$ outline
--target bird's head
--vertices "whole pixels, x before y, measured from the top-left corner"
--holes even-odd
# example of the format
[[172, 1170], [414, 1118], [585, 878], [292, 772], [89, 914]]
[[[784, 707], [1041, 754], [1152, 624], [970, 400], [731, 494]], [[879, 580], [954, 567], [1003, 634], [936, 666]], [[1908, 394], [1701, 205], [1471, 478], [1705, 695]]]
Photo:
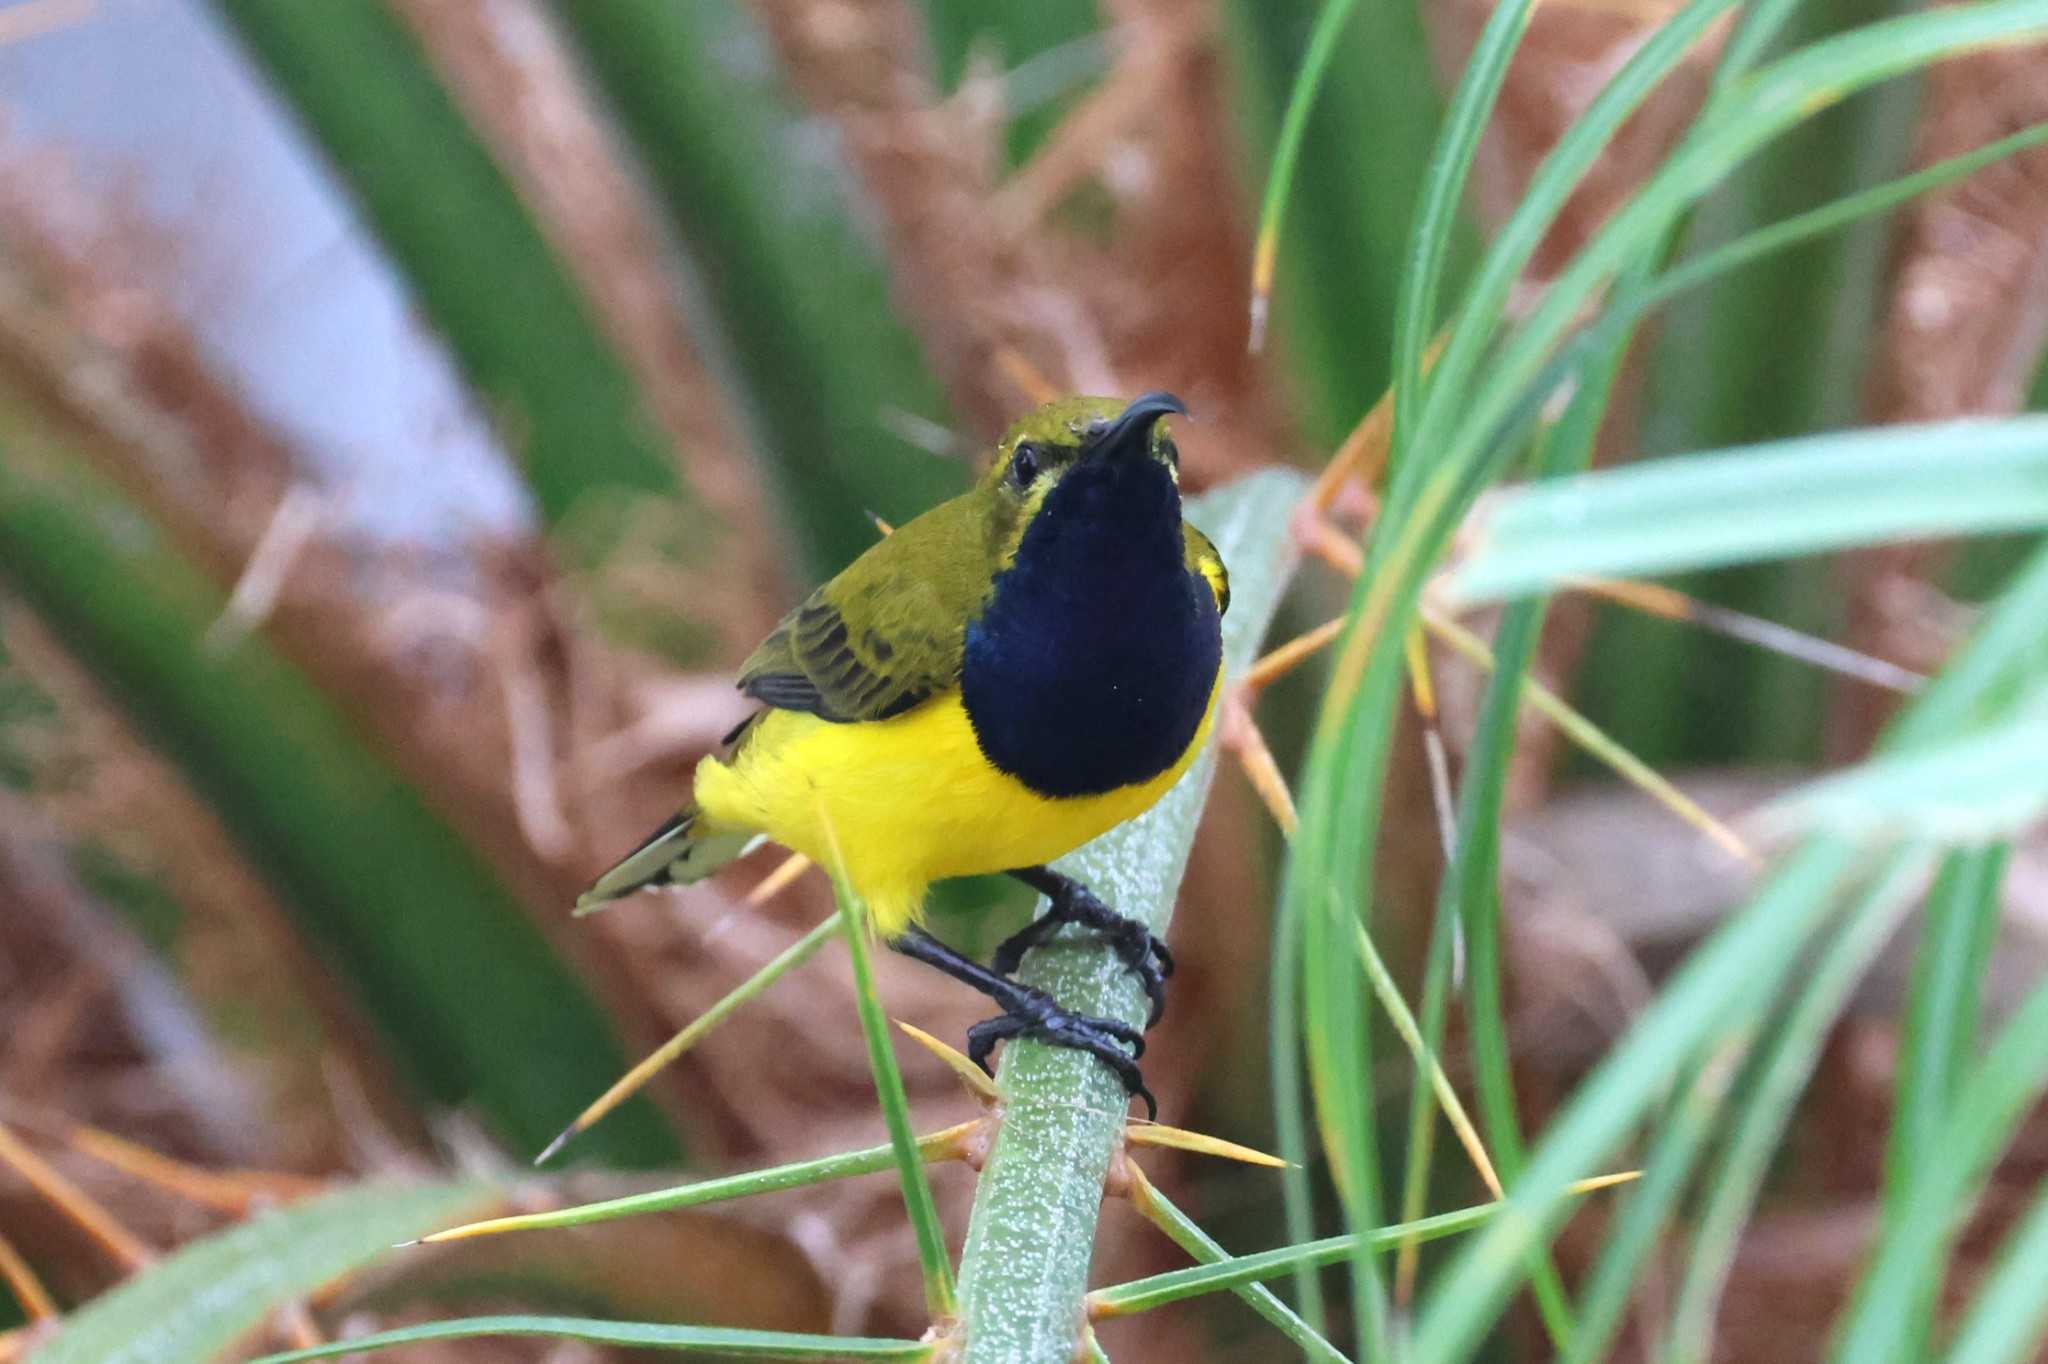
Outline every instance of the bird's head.
[[[1165, 487], [1178, 488], [1179, 452], [1161, 418], [1171, 414], [1187, 415], [1185, 404], [1169, 393], [1153, 390], [1130, 401], [1101, 397], [1073, 397], [1044, 404], [1015, 423], [996, 447], [994, 463], [983, 478], [982, 489], [996, 504], [999, 525], [1014, 533], [1033, 520], [1058, 488], [1072, 478], [1077, 486], [1161, 486], [1158, 478], [1127, 478], [1147, 468], [1165, 472]], [[1121, 500], [1113, 495], [1086, 499], [1105, 514], [1115, 515]]]

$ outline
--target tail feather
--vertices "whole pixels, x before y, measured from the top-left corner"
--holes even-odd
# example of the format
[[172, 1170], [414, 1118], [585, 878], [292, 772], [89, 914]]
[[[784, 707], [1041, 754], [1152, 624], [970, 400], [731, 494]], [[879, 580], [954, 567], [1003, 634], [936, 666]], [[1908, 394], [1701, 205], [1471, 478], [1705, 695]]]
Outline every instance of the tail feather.
[[589, 914], [640, 889], [698, 882], [749, 851], [762, 840], [760, 835], [743, 832], [698, 831], [699, 815], [695, 810], [686, 810], [670, 819], [603, 875], [576, 901], [575, 914]]

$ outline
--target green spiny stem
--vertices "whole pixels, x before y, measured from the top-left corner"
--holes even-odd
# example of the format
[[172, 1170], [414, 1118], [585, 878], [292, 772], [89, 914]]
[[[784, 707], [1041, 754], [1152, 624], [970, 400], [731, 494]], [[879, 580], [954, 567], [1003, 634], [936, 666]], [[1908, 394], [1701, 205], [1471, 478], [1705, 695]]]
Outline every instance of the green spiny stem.
[[[1128, 1100], [1115, 1076], [1090, 1056], [1022, 1040], [1006, 1048], [999, 1080], [1005, 1095], [1004, 1119], [979, 1185], [961, 1268], [962, 1364], [1063, 1364], [1074, 1356], [1104, 1180], [1121, 1133]], [[1294, 560], [1286, 527], [1307, 482], [1297, 475], [1275, 471], [1254, 476], [1189, 504], [1188, 517], [1215, 539], [1232, 574], [1232, 606], [1224, 622], [1226, 667], [1234, 675], [1248, 664], [1273, 614]], [[1059, 869], [1082, 880], [1110, 903], [1164, 934], [1216, 761], [1213, 748], [1153, 810], [1061, 861]], [[1145, 1001], [1136, 981], [1107, 947], [1069, 930], [1027, 960], [1021, 976], [1078, 1012], [1142, 1022]]]

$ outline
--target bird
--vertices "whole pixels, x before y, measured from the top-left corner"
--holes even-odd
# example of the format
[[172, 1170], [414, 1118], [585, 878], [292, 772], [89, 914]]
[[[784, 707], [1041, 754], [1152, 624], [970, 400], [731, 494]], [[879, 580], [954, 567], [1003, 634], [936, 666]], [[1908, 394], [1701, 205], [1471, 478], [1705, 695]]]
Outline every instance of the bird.
[[[583, 913], [643, 889], [699, 882], [765, 838], [842, 871], [887, 945], [987, 995], [1002, 1012], [968, 1030], [969, 1056], [987, 1071], [995, 1043], [1022, 1035], [1096, 1055], [1157, 1115], [1139, 1066], [1144, 1033], [1120, 1021], [1072, 1012], [1014, 977], [1027, 952], [1069, 922], [1097, 931], [1146, 988], [1150, 1029], [1161, 1017], [1173, 956], [1148, 928], [1046, 864], [1151, 807], [1184, 773], [1214, 726], [1222, 675], [1221, 619], [1229, 604], [1229, 574], [1213, 542], [1182, 518], [1178, 449], [1163, 418], [1188, 415], [1180, 399], [1156, 390], [1129, 400], [1077, 396], [1040, 405], [1009, 428], [974, 487], [897, 527], [787, 614], [740, 668], [737, 688], [760, 707], [725, 738], [726, 756], [699, 761], [690, 803], [597, 879], [576, 905]], [[1006, 873], [1046, 896], [1047, 911], [999, 946], [986, 967], [925, 930], [925, 893], [936, 879]]]

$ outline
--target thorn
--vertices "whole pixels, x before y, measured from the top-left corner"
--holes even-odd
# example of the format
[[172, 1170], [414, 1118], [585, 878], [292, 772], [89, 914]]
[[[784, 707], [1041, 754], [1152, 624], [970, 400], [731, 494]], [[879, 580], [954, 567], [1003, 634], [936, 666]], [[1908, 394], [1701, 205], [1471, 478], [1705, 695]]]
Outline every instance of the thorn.
[[796, 880], [813, 865], [809, 858], [799, 853], [793, 853], [750, 890], [744, 898], [744, 904], [751, 909], [760, 906]]
[[325, 517], [325, 499], [308, 484], [296, 484], [280, 499], [221, 612], [201, 637], [204, 649], [213, 655], [227, 651], [262, 627], [276, 608], [291, 569]]
[[1289, 1168], [1290, 1163], [1278, 1157], [1238, 1143], [1176, 1127], [1132, 1119], [1127, 1120], [1124, 1135], [1128, 1144], [1184, 1150], [1269, 1168]]
[[584, 1129], [578, 1124], [573, 1123], [560, 1133], [533, 1159], [532, 1164], [535, 1168], [543, 1166], [566, 1146], [571, 1139]]
[[884, 406], [879, 413], [879, 423], [887, 430], [909, 444], [939, 458], [948, 460], [970, 458], [976, 451], [972, 443], [950, 428], [938, 422], [893, 406]]
[[1903, 694], [1914, 694], [1926, 684], [1926, 676], [1891, 662], [1770, 620], [1697, 599], [1666, 585], [1613, 579], [1585, 578], [1568, 581], [1568, 587], [1669, 620], [1688, 623], [1867, 684]]
[[14, 1169], [28, 1185], [72, 1219], [128, 1269], [138, 1269], [155, 1261], [157, 1255], [104, 1207], [22, 1143], [6, 1125], [0, 1123], [0, 1162]]
[[[1521, 702], [1557, 726], [1574, 743], [1671, 811], [1731, 856], [1752, 866], [1761, 866], [1763, 858], [1731, 828], [1677, 788], [1675, 784], [1613, 740], [1579, 712], [1532, 676], [1524, 680]], [[1423, 623], [1430, 632], [1483, 669], [1493, 668], [1493, 653], [1476, 635], [1426, 604], [1422, 608]]]
[[959, 1051], [927, 1032], [905, 1021], [895, 1020], [896, 1027], [944, 1063], [961, 1081], [968, 1090], [984, 1103], [992, 1106], [1001, 1102], [1001, 1094], [993, 1081], [980, 1067]]
[[258, 1201], [286, 1203], [316, 1195], [329, 1187], [325, 1181], [305, 1176], [257, 1171], [210, 1171], [161, 1154], [146, 1147], [88, 1125], [74, 1123], [63, 1136], [70, 1149], [174, 1195], [235, 1216], [245, 1216]]
[[[837, 931], [837, 915], [827, 917], [677, 1032], [670, 1039], [631, 1068], [587, 1108], [533, 1161], [536, 1167], [546, 1161], [567, 1142], [590, 1127], [638, 1091], [658, 1072], [679, 1058], [734, 1011], [794, 967], [809, 959]], [[767, 879], [774, 881], [796, 864], [795, 875], [802, 871], [805, 860], [793, 857]]]
[[1227, 703], [1221, 742], [1237, 759], [1248, 781], [1284, 834], [1291, 839], [1299, 828], [1298, 812], [1290, 790], [1271, 750], [1240, 692]]
[[1249, 690], [1258, 691], [1289, 672], [1335, 640], [1344, 628], [1346, 617], [1339, 616], [1276, 647], [1254, 663], [1245, 676], [1243, 686]]
[[5, 1282], [12, 1292], [24, 1315], [32, 1322], [48, 1320], [57, 1316], [56, 1304], [31, 1267], [4, 1235], [0, 1235], [0, 1282]]

